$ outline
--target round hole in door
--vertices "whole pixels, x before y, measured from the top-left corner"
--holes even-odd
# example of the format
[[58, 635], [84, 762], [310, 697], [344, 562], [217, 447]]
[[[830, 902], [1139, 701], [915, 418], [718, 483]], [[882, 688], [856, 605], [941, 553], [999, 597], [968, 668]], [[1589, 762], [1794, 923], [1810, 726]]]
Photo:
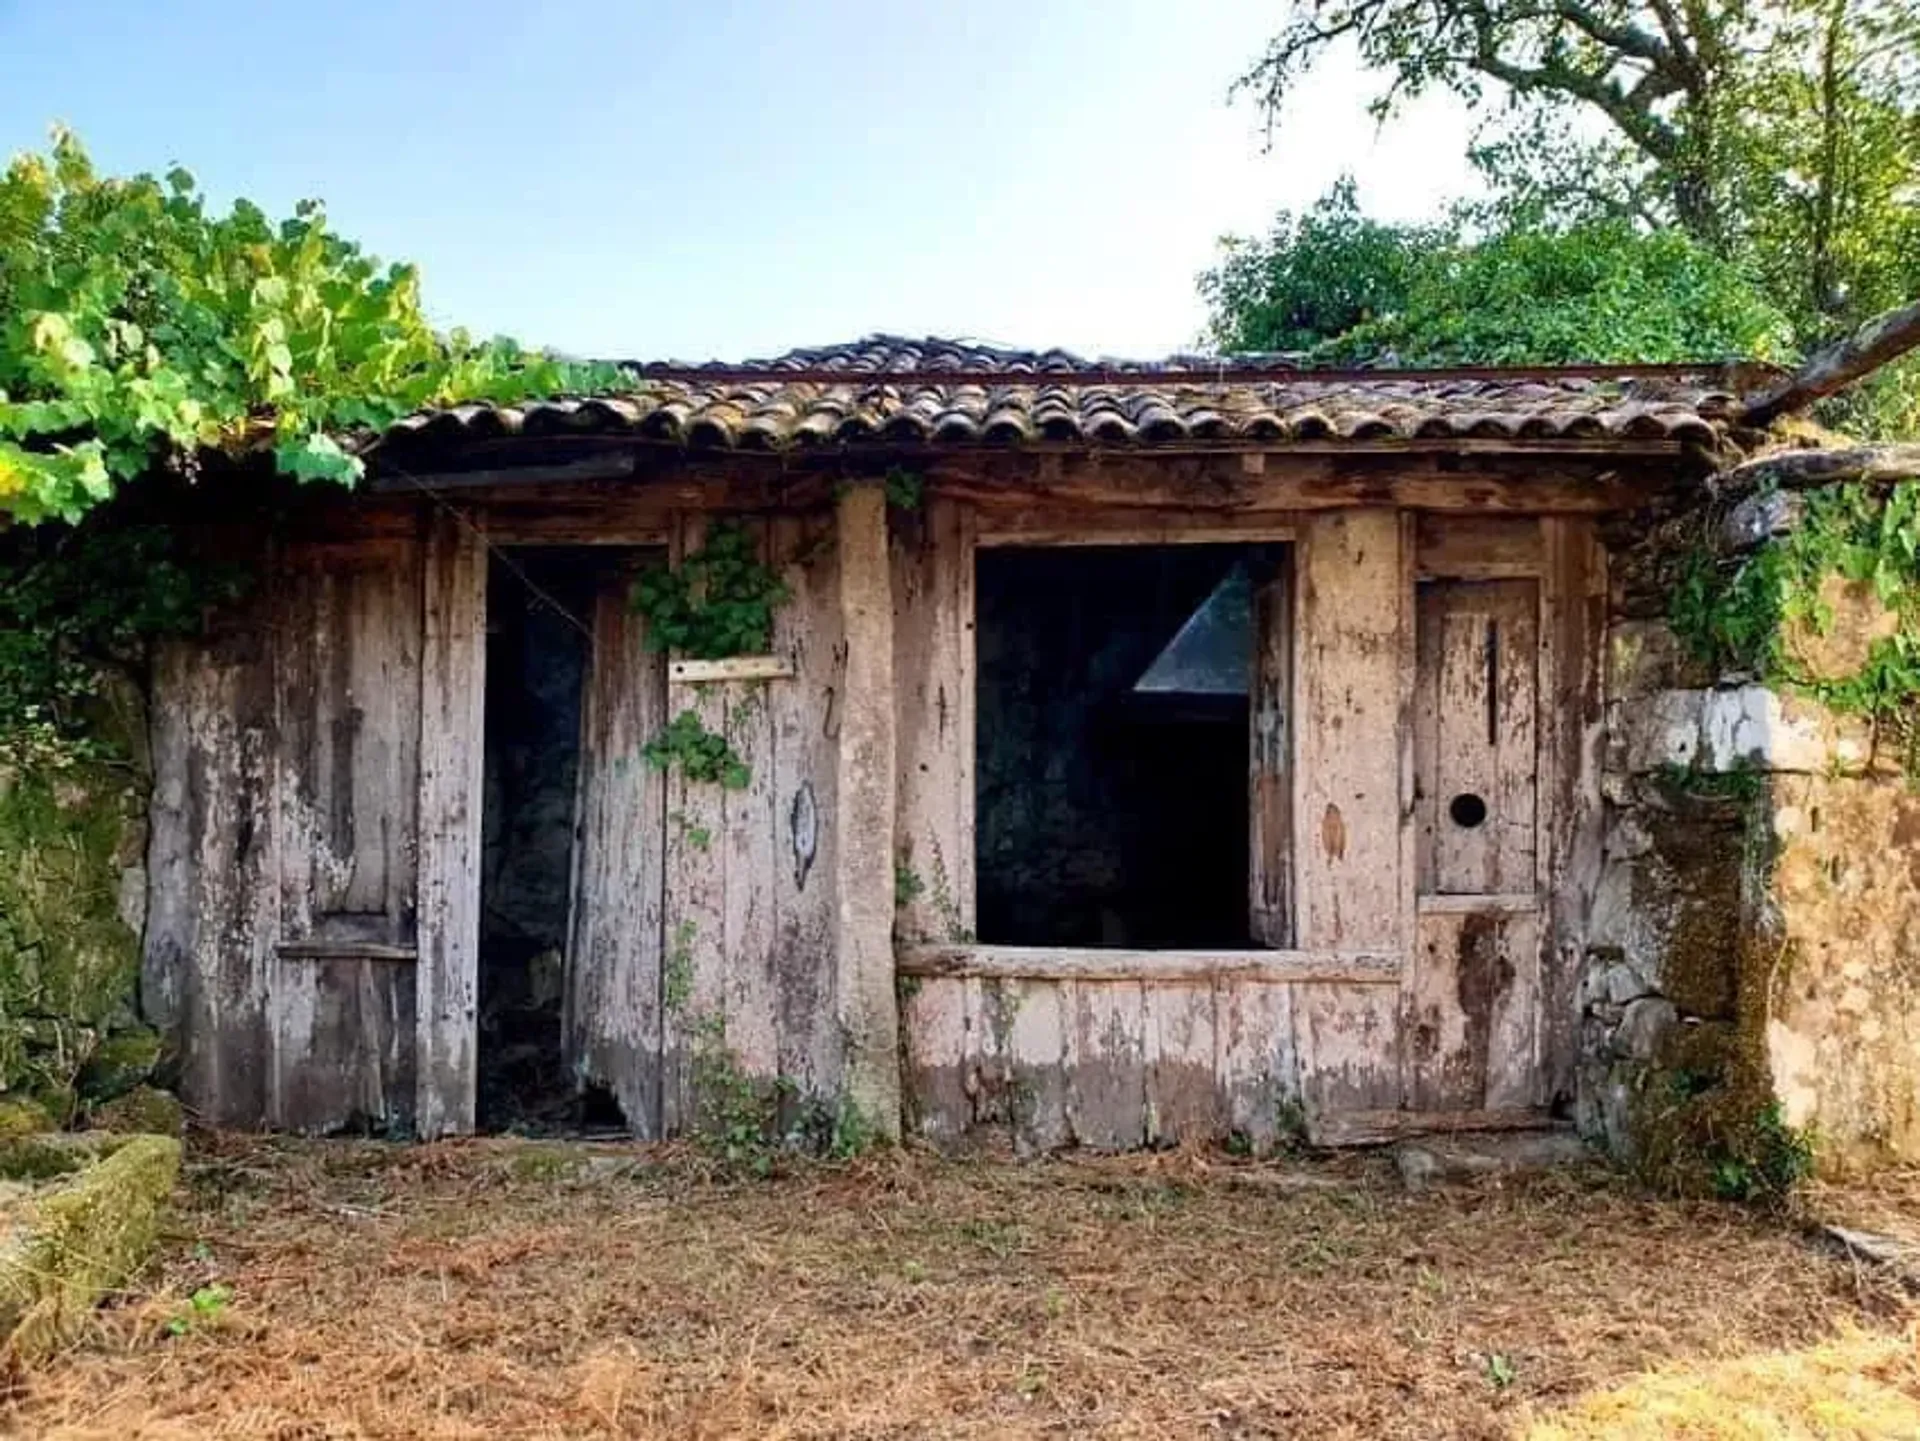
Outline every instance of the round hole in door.
[[1449, 816], [1456, 825], [1464, 829], [1478, 828], [1487, 818], [1488, 808], [1482, 796], [1471, 793], [1462, 793], [1452, 798], [1448, 807]]

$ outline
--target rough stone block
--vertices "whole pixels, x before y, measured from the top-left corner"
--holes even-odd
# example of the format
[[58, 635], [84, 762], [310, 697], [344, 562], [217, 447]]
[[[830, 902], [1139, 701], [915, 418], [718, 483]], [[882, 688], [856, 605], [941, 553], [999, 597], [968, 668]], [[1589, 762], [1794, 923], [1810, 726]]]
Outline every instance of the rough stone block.
[[1651, 1062], [1667, 1037], [1680, 1020], [1677, 1008], [1671, 1001], [1659, 996], [1642, 996], [1625, 1006], [1619, 1026], [1613, 1038], [1613, 1048], [1617, 1054], [1636, 1061]]
[[13, 1238], [0, 1247], [0, 1334], [6, 1335], [5, 1353], [24, 1362], [43, 1358], [69, 1339], [99, 1298], [142, 1263], [154, 1244], [161, 1210], [178, 1176], [182, 1145], [175, 1138], [147, 1135], [124, 1140], [97, 1162], [61, 1181], [15, 1199], [4, 1208]]
[[1672, 690], [1653, 693], [1643, 703], [1620, 707], [1619, 722], [1625, 738], [1626, 764], [1629, 770], [1640, 775], [1671, 766], [1691, 768], [1700, 749], [1703, 717], [1709, 692], [1702, 690]]
[[146, 1081], [159, 1060], [162, 1044], [158, 1033], [142, 1028], [120, 1032], [104, 1038], [81, 1069], [76, 1081], [76, 1088], [83, 1099], [99, 1102], [109, 1101], [131, 1091]]
[[184, 1129], [185, 1115], [180, 1101], [170, 1092], [142, 1084], [124, 1094], [95, 1107], [90, 1114], [89, 1123], [98, 1128], [120, 1133], [146, 1133], [179, 1136]]

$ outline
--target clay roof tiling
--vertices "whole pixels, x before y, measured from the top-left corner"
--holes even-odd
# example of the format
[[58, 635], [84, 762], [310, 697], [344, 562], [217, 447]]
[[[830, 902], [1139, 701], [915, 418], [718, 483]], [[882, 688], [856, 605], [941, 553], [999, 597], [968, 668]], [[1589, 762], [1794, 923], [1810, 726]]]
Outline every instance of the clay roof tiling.
[[1646, 439], [1714, 445], [1732, 422], [1741, 400], [1722, 366], [1653, 375], [1540, 370], [1460, 374], [1312, 373], [1279, 356], [1175, 357], [1158, 361], [1086, 360], [1061, 350], [1023, 351], [958, 341], [878, 336], [848, 344], [800, 349], [745, 364], [634, 364], [632, 391], [616, 395], [507, 404], [465, 404], [408, 417], [389, 429], [383, 439], [477, 439], [516, 435], [607, 433], [718, 450], [776, 451], [810, 446], [1047, 443], [1108, 446], [1458, 439], [1597, 441]]

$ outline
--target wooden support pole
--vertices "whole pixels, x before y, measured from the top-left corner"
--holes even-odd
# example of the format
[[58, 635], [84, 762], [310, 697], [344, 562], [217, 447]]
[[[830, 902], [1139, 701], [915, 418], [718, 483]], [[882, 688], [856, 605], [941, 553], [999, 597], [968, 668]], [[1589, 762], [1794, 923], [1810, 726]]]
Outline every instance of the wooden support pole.
[[900, 1125], [899, 1022], [892, 943], [894, 901], [892, 840], [895, 828], [897, 795], [893, 649], [893, 614], [885, 494], [878, 484], [847, 487], [838, 500], [836, 525], [846, 660], [837, 768], [838, 809], [835, 881], [837, 1012], [845, 1047], [844, 1100], [887, 1139], [897, 1139]]

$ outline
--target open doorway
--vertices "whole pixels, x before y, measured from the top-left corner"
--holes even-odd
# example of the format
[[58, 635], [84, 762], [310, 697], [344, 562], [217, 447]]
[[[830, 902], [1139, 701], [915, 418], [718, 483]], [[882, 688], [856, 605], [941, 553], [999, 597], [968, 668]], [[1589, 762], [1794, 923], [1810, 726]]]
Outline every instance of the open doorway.
[[1249, 910], [1249, 731], [1256, 649], [1255, 592], [1283, 573], [1285, 546], [1263, 544], [988, 549], [977, 555], [977, 763], [976, 866], [979, 938], [986, 944], [1157, 949], [1240, 949], [1255, 944]]
[[591, 547], [528, 547], [495, 554], [490, 560], [484, 733], [477, 1103], [479, 1127], [488, 1131], [576, 1130], [597, 1123], [565, 1060], [563, 1026], [583, 703], [591, 656], [591, 615], [604, 561]]

